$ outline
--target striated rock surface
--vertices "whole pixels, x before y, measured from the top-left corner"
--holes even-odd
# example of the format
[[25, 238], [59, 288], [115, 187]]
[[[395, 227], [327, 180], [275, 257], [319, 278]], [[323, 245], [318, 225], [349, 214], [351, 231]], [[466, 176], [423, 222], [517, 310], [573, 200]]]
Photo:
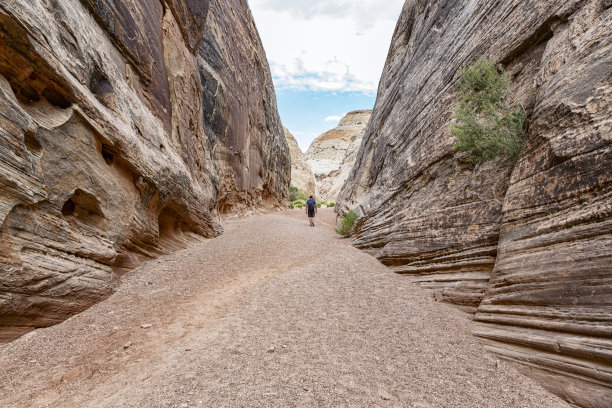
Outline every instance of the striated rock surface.
[[[261, 87], [265, 92], [256, 93], [254, 79], [236, 85], [229, 91], [254, 97], [257, 103], [242, 97], [242, 106], [209, 96], [200, 67], [207, 54], [199, 51], [202, 38], [225, 33], [205, 31], [204, 21], [209, 11], [209, 1], [155, 0], [131, 1], [13, 1], [0, 3], [0, 341], [10, 340], [34, 328], [56, 324], [110, 294], [115, 278], [144, 261], [223, 231], [217, 220], [217, 204], [232, 186], [219, 180], [231, 171], [246, 174], [252, 183], [245, 187], [253, 203], [266, 202], [271, 207], [279, 205], [288, 194], [289, 158], [280, 123], [271, 87]], [[211, 130], [207, 110], [213, 102], [223, 114], [215, 116], [219, 122], [235, 116], [259, 129], [243, 133], [238, 140], [248, 147], [249, 160], [219, 160], [221, 145], [231, 133], [220, 127]], [[244, 70], [244, 48], [265, 62], [249, 71], [263, 79], [270, 77], [256, 32], [238, 32], [242, 37], [225, 37], [230, 54], [218, 60], [237, 70]], [[215, 16], [227, 11], [224, 31], [246, 24], [252, 18], [245, 5], [220, 10], [215, 2]]]
[[306, 152], [306, 158], [316, 177], [317, 191], [318, 198], [327, 201], [336, 201], [339, 193], [352, 168], [363, 137], [364, 131], [372, 113], [370, 110], [359, 110], [348, 113], [340, 122], [337, 127], [323, 134], [314, 140]]
[[[405, 3], [393, 40], [379, 89], [377, 102], [354, 168], [340, 195], [341, 208], [357, 208], [363, 215], [355, 229], [355, 245], [368, 251], [397, 272], [411, 274], [424, 287], [433, 289], [436, 297], [477, 313], [475, 318], [481, 323], [477, 333], [492, 349], [509, 360], [520, 362], [529, 374], [541, 380], [544, 386], [578, 406], [604, 408], [612, 405], [612, 228], [612, 124], [611, 120], [612, 36], [612, 9], [607, 1], [553, 1], [527, 2], [513, 0], [448, 2], [411, 0]], [[483, 54], [506, 68], [512, 74], [514, 95], [528, 108], [528, 141], [516, 164], [500, 160], [477, 167], [467, 166], [453, 150], [453, 138], [449, 130], [459, 69]]]
[[213, 146], [215, 160], [218, 164], [219, 194], [217, 208], [222, 214], [241, 212], [250, 208], [267, 209], [285, 207], [288, 200], [291, 166], [289, 150], [277, 108], [274, 88], [266, 56], [247, 2], [243, 0], [212, 0], [203, 40], [197, 53], [203, 90], [205, 131]]
[[306, 161], [305, 157], [296, 140], [292, 134], [285, 127], [285, 137], [290, 150], [291, 160], [291, 186], [298, 188], [298, 190], [308, 194], [315, 194], [316, 189], [315, 184], [315, 179], [312, 170]]
[[477, 332], [496, 351], [510, 359], [526, 362], [530, 372], [555, 392], [569, 401], [585, 407], [612, 407], [612, 9], [605, 9], [603, 2], [592, 1], [581, 4], [572, 13], [551, 24], [551, 37], [542, 52], [541, 63], [536, 80], [537, 94], [528, 143], [514, 169], [504, 201], [503, 217], [496, 264], [483, 301], [479, 306], [476, 320], [484, 323]]

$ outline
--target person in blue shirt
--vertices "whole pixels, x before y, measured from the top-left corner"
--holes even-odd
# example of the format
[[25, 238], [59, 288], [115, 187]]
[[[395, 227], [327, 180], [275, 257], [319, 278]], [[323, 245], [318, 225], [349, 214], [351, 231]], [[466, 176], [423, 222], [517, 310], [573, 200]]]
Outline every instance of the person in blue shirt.
[[314, 221], [317, 211], [317, 206], [316, 202], [313, 198], [312, 194], [309, 199], [306, 203], [306, 212], [310, 222], [310, 226], [314, 227], [315, 226]]

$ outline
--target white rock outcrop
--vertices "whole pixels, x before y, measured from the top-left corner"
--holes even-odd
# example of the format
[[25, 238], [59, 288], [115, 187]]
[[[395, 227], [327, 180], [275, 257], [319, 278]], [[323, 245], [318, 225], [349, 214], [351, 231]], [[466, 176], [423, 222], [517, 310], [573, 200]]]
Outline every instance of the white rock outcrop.
[[313, 141], [306, 153], [307, 161], [315, 175], [317, 187], [317, 198], [327, 201], [336, 201], [344, 183], [348, 177], [355, 161], [365, 130], [373, 111], [367, 110], [358, 110], [349, 113], [342, 119], [337, 127], [323, 134]]

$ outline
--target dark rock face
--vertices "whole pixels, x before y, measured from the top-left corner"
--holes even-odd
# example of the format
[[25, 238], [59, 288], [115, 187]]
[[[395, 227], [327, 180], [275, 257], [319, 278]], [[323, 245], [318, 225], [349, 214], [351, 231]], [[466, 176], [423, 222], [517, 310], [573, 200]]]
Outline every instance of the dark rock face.
[[222, 1], [212, 0], [203, 40], [198, 51], [199, 70], [203, 86], [204, 116], [206, 132], [214, 147], [214, 157], [219, 169], [219, 191], [218, 210], [222, 213], [240, 212], [251, 207], [264, 208], [287, 206], [291, 166], [289, 149], [284, 136], [284, 131], [276, 106], [276, 99], [268, 62], [247, 4], [241, 0]]
[[[223, 232], [217, 217], [218, 198], [227, 195], [227, 185], [219, 182], [219, 174], [256, 171], [266, 188], [253, 188], [248, 206], [263, 202], [279, 205], [289, 192], [289, 157], [286, 144], [281, 143], [272, 150], [267, 147], [278, 142], [273, 124], [243, 135], [242, 143], [252, 147], [250, 161], [216, 160], [215, 144], [227, 134], [215, 134], [205, 119], [206, 107], [213, 103], [201, 79], [198, 54], [210, 2], [201, 0], [135, 1], [84, 0], [77, 2], [15, 0], [0, 5], [0, 340], [9, 340], [32, 329], [56, 324], [109, 295], [115, 279], [139, 263]], [[231, 50], [248, 47], [264, 55], [255, 32], [251, 37], [227, 37], [222, 44]], [[255, 95], [260, 105], [267, 104], [267, 116], [278, 121], [278, 134], [283, 137], [275, 102], [269, 91]], [[225, 31], [251, 18], [245, 5], [223, 22]], [[244, 53], [227, 54], [225, 70], [244, 63]], [[219, 109], [232, 116], [237, 107], [224, 100], [214, 100]], [[247, 94], [247, 82], [235, 84], [231, 92]], [[253, 69], [261, 77], [270, 76], [264, 63]]]
[[[393, 38], [376, 105], [353, 171], [340, 196], [340, 206], [358, 208], [363, 215], [355, 229], [356, 245], [372, 253], [397, 272], [411, 274], [423, 286], [433, 290], [437, 298], [476, 312], [480, 323], [478, 333], [492, 349], [508, 359], [519, 362], [553, 392], [580, 406], [605, 407], [612, 405], [612, 303], [612, 238], [610, 227], [612, 208], [612, 126], [610, 122], [612, 63], [612, 13], [603, 1], [413, 1], [407, 1]], [[516, 165], [502, 160], [474, 168], [463, 163], [452, 147], [454, 141], [449, 129], [459, 70], [482, 54], [505, 67], [513, 78], [513, 93], [527, 108], [529, 119], [529, 139]]]
[[[80, 0], [87, 7], [97, 23], [111, 39], [114, 46], [121, 52], [122, 56], [131, 66], [147, 89], [148, 93], [155, 100], [149, 101], [149, 107], [153, 109], [156, 115], [163, 119], [165, 124], [169, 126], [170, 104], [168, 90], [168, 79], [165, 64], [158, 62], [163, 61], [162, 34], [162, 20], [164, 12], [162, 3], [158, 0], [126, 0], [122, 1], [102, 0]], [[54, 10], [61, 10], [60, 1], [56, 0]], [[69, 30], [78, 29], [70, 27]]]

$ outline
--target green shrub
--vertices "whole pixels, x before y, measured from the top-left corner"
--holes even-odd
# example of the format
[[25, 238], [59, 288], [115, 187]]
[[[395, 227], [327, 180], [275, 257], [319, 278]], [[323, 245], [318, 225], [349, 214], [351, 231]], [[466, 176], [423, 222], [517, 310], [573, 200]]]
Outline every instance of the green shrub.
[[299, 200], [307, 200], [309, 196], [305, 193], [301, 191], [299, 191], [297, 187], [290, 186], [290, 190], [289, 201], [292, 202]]
[[494, 63], [483, 57], [474, 62], [462, 72], [459, 84], [459, 94], [454, 113], [454, 117], [458, 122], [450, 125], [452, 134], [456, 137], [455, 147], [458, 151], [466, 153], [466, 161], [476, 164], [480, 164], [502, 156], [515, 160], [521, 151], [525, 138], [524, 126], [526, 115], [524, 108], [518, 104], [511, 105], [507, 102], [511, 95], [509, 89], [512, 81], [506, 72], [500, 73]]
[[358, 215], [354, 210], [350, 210], [344, 213], [339, 225], [336, 229], [337, 233], [347, 238], [351, 233], [353, 229], [355, 223], [358, 217]]
[[299, 190], [295, 187], [291, 186], [290, 188], [289, 201], [292, 202], [296, 200], [297, 198], [297, 194]]
[[328, 204], [327, 202], [327, 207], [335, 207], [335, 202], [329, 202]]
[[293, 207], [295, 207], [293, 203], [290, 203], [290, 208], [293, 209], [295, 208]]

